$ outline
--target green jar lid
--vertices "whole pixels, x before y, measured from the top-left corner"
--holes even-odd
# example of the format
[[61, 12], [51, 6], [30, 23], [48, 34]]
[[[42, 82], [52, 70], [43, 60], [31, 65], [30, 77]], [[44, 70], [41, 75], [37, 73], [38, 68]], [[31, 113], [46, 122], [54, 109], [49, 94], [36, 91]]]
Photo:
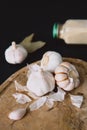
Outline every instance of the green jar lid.
[[53, 31], [52, 29], [53, 37], [53, 38], [57, 38], [58, 36], [58, 24], [56, 22], [53, 26]]

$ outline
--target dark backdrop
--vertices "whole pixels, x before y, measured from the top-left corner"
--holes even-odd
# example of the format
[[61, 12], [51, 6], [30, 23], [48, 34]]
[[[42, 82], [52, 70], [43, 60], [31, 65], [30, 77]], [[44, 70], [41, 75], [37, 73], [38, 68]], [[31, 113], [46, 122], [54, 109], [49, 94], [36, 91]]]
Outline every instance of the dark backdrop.
[[[78, 58], [87, 61], [87, 46], [85, 45], [67, 45], [63, 40], [57, 39], [53, 39], [52, 34], [52, 27], [54, 23], [54, 22], [58, 22], [63, 23], [68, 19], [87, 19], [87, 4], [82, 1], [83, 2], [73, 1], [67, 2], [55, 0], [53, 1], [34, 1], [36, 0], [28, 1], [22, 1], [18, 0], [18, 2], [15, 1], [15, 2], [11, 0], [12, 1], [6, 1], [0, 4], [0, 84], [5, 81], [8, 77], [16, 71], [24, 66], [28, 63], [30, 63], [39, 60], [46, 51], [51, 50], [59, 52], [64, 57], [69, 57]], [[35, 40], [41, 40], [46, 42], [47, 44], [41, 49], [33, 53], [28, 55], [27, 59], [21, 64], [17, 65], [12, 65], [8, 64], [5, 60], [4, 53], [5, 49], [10, 45], [13, 40], [17, 42], [18, 43], [24, 39], [27, 35], [32, 34], [30, 33], [35, 33], [34, 41]]]

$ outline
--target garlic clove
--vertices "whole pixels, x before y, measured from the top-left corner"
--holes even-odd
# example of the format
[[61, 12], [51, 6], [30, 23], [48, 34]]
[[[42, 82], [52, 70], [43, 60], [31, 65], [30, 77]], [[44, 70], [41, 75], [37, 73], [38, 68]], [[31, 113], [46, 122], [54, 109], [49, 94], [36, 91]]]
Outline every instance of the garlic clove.
[[27, 50], [21, 45], [16, 44], [13, 40], [11, 47], [10, 45], [5, 51], [5, 58], [7, 62], [11, 64], [15, 64], [22, 63], [24, 61], [28, 54]]
[[70, 98], [73, 105], [79, 108], [81, 107], [83, 100], [83, 96], [79, 95], [71, 95], [70, 93]]
[[81, 81], [77, 78], [74, 82], [75, 84], [75, 88], [77, 88], [79, 86], [80, 82]]
[[43, 70], [47, 71], [54, 72], [56, 67], [62, 62], [62, 57], [58, 52], [52, 51], [47, 51], [47, 52], [43, 54], [43, 56], [41, 60], [41, 68], [43, 68]]
[[69, 69], [61, 65], [57, 66], [55, 70], [55, 74], [64, 73], [68, 74], [66, 73], [68, 73]]
[[38, 109], [44, 105], [47, 99], [48, 98], [44, 96], [40, 98], [31, 104], [29, 105], [30, 111], [33, 111]]
[[74, 86], [74, 82], [72, 78], [69, 78], [69, 82], [70, 81], [68, 85], [62, 89], [65, 89], [63, 90], [69, 91], [73, 90], [75, 85]]
[[8, 118], [12, 120], [19, 120], [23, 118], [23, 117], [26, 113], [26, 109], [24, 108], [20, 108], [16, 110], [15, 110], [10, 113], [9, 112]]
[[58, 74], [55, 75], [55, 80], [57, 80], [57, 82], [62, 81], [67, 79], [68, 77], [66, 74], [62, 73]]
[[70, 71], [71, 71], [74, 76], [75, 77], [79, 77], [79, 74], [74, 65], [68, 62], [62, 62], [61, 65], [68, 68], [69, 70]]
[[56, 82], [59, 87], [61, 88], [65, 88], [69, 83], [70, 82], [69, 79], [64, 80], [59, 82], [58, 81]]

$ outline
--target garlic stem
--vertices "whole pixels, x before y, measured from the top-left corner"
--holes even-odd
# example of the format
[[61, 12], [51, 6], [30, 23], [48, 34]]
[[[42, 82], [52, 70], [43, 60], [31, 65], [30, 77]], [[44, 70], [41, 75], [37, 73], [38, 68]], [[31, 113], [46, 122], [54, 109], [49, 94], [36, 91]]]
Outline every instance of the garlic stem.
[[17, 48], [15, 40], [14, 42], [13, 40], [12, 45], [13, 50], [15, 50]]

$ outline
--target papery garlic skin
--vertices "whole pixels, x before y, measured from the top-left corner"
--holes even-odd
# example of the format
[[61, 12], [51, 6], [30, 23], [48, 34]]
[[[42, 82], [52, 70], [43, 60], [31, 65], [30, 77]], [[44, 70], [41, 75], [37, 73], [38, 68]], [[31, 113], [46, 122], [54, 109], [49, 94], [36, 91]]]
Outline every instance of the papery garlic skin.
[[[39, 66], [39, 69], [36, 65], [36, 71], [34, 66], [34, 70], [30, 70], [31, 74], [30, 72], [29, 77], [27, 83], [27, 87], [29, 90], [29, 91], [33, 93], [37, 96], [42, 96], [49, 92], [51, 92], [55, 87], [55, 80], [53, 74], [49, 72], [45, 71], [43, 71]], [[31, 69], [33, 69], [32, 67]], [[35, 64], [34, 65], [35, 67]]]
[[27, 50], [21, 45], [17, 44], [14, 42], [12, 42], [12, 45], [8, 47], [5, 51], [5, 58], [8, 63], [13, 64], [18, 64], [23, 62], [27, 56], [28, 54]]
[[62, 62], [55, 70], [55, 79], [58, 86], [67, 91], [70, 91], [79, 86], [80, 82], [79, 78], [79, 74], [76, 68], [75, 67], [75, 66], [68, 62]]
[[23, 117], [26, 113], [26, 109], [25, 108], [21, 108], [16, 110], [15, 110], [10, 113], [9, 112], [8, 118], [12, 120], [20, 120], [22, 117], [23, 119]]
[[47, 51], [47, 52], [43, 54], [43, 56], [41, 60], [41, 68], [43, 68], [43, 70], [47, 71], [54, 72], [55, 68], [62, 62], [62, 57], [58, 52], [52, 51]]
[[81, 95], [74, 95], [70, 94], [70, 98], [73, 105], [79, 108], [80, 108], [83, 102], [83, 96]]

